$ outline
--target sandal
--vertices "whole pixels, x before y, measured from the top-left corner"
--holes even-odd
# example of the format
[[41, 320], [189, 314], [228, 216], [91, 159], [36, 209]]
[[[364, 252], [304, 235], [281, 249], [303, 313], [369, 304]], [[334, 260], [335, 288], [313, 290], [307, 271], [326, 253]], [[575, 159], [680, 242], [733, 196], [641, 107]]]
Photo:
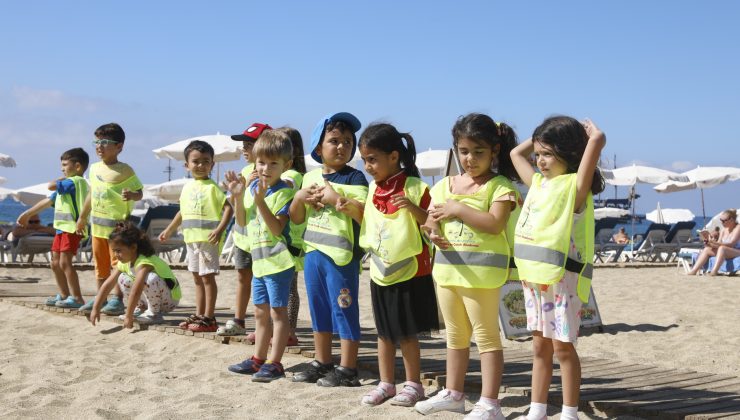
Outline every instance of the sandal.
[[187, 330], [194, 332], [216, 332], [218, 328], [217, 323], [215, 319], [203, 316], [201, 319], [195, 322], [188, 325]]
[[391, 405], [410, 407], [414, 406], [418, 401], [424, 399], [424, 393], [423, 388], [421, 384], [410, 382], [405, 382], [403, 388], [390, 402]]
[[57, 302], [64, 300], [60, 294], [56, 294], [58, 295], [52, 297], [48, 297], [45, 301], [45, 305], [48, 306], [55, 306]]
[[182, 329], [187, 330], [190, 324], [200, 321], [203, 317], [201, 315], [193, 314], [187, 317], [184, 321], [180, 322], [178, 326]]
[[378, 386], [363, 397], [361, 401], [363, 405], [375, 406], [380, 404], [387, 400], [395, 395], [395, 385], [390, 383], [380, 382]]
[[240, 325], [232, 319], [231, 320], [227, 320], [225, 325], [218, 328], [216, 334], [220, 336], [229, 336], [246, 335], [246, 328]]

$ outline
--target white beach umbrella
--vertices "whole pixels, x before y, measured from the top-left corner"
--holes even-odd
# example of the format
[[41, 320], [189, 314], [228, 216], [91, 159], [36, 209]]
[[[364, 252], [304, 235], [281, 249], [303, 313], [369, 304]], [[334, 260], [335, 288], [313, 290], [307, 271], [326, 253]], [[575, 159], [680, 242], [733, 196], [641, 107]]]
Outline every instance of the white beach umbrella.
[[207, 135], [185, 139], [168, 145], [163, 147], [152, 150], [158, 159], [172, 159], [181, 161], [185, 161], [184, 152], [185, 148], [191, 141], [200, 140], [207, 142], [214, 148], [216, 162], [221, 162], [239, 160], [242, 156], [242, 143], [237, 141], [232, 140], [230, 136], [218, 133], [215, 135]]
[[5, 167], [15, 167], [16, 163], [14, 159], [10, 156], [5, 154], [0, 153], [0, 166]]
[[698, 166], [698, 167], [683, 173], [689, 180], [683, 181], [670, 181], [662, 183], [653, 188], [654, 190], [661, 193], [667, 193], [700, 188], [702, 207], [702, 214], [704, 219], [706, 219], [706, 215], [703, 190], [706, 188], [711, 188], [732, 181], [740, 180], [740, 168], [730, 167], [704, 167]]
[[602, 208], [598, 208], [594, 210], [594, 216], [595, 220], [599, 220], [605, 218], [619, 218], [627, 216], [631, 213], [629, 210], [619, 208], [611, 207], [604, 207]]
[[638, 183], [658, 184], [670, 181], [688, 181], [688, 177], [684, 175], [670, 171], [646, 166], [633, 165], [614, 169], [601, 169], [605, 182], [611, 185], [624, 186], [632, 186]]
[[52, 193], [48, 189], [48, 182], [37, 184], [30, 186], [18, 189], [13, 192], [13, 196], [16, 200], [21, 202], [29, 206], [33, 206], [34, 205], [45, 198], [46, 198]]
[[9, 197], [13, 198], [15, 199], [14, 195], [13, 197], [14, 190], [9, 189], [1, 187], [0, 188], [0, 201], [2, 201]]
[[147, 185], [145, 188], [145, 194], [158, 199], [170, 202], [175, 202], [179, 201], [180, 195], [183, 188], [186, 183], [193, 179], [183, 178], [181, 179], [177, 179], [159, 184], [151, 185]]
[[692, 221], [695, 217], [694, 213], [687, 209], [673, 209], [671, 208], [661, 209], [658, 202], [658, 207], [654, 210], [646, 214], [646, 219], [658, 223], [664, 223], [671, 224], [684, 221]]
[[433, 178], [437, 176], [443, 176], [446, 174], [446, 170], [449, 157], [449, 149], [445, 150], [434, 150], [430, 149], [426, 151], [418, 153], [416, 157], [416, 164], [422, 176], [430, 176]]

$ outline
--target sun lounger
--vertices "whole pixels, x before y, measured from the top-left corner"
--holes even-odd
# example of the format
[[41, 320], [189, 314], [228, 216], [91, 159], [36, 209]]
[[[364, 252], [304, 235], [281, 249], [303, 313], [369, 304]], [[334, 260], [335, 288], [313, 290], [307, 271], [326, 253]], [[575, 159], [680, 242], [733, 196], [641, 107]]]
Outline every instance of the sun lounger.
[[[634, 243], [636, 243], [635, 250], [630, 253], [630, 258], [634, 260], [650, 261], [651, 262], [661, 261], [661, 253], [659, 251], [661, 245], [666, 243], [665, 239], [667, 234], [670, 229], [670, 226], [666, 224], [652, 223], [643, 234], [636, 236]], [[659, 247], [656, 249], [656, 244]]]
[[696, 224], [692, 221], [679, 222], [671, 226], [666, 235], [663, 243], [658, 242], [652, 245], [651, 256], [654, 260], [667, 262], [672, 260], [677, 257], [681, 249], [688, 247], [691, 242], [694, 228]]
[[[725, 261], [718, 271], [720, 273], [732, 275], [740, 271], [740, 256], [733, 259], [729, 259]], [[709, 258], [708, 262], [704, 266], [701, 271], [705, 273], [712, 270], [716, 262], [716, 257], [713, 256]], [[699, 253], [695, 253], [692, 257], [692, 266], [694, 262], [695, 263]]]
[[171, 253], [179, 250], [180, 262], [185, 260], [186, 249], [184, 239], [182, 235], [178, 233], [172, 235], [167, 241], [163, 242], [159, 241], [159, 236], [164, 229], [168, 226], [175, 217], [179, 210], [179, 206], [173, 205], [167, 205], [149, 208], [139, 224], [141, 230], [145, 231], [151, 242], [156, 253], [160, 255], [162, 254], [166, 255], [169, 261], [172, 262], [172, 257]]
[[33, 234], [26, 235], [15, 241], [11, 248], [12, 261], [16, 262], [19, 257], [27, 256], [27, 262], [32, 263], [35, 255], [39, 254], [43, 255], [47, 262], [50, 262], [50, 254], [54, 236], [47, 234], [31, 233]]
[[627, 244], [619, 244], [612, 241], [613, 231], [619, 221], [613, 218], [605, 218], [596, 221], [594, 228], [595, 233], [594, 250], [594, 262], [616, 262], [620, 257]]

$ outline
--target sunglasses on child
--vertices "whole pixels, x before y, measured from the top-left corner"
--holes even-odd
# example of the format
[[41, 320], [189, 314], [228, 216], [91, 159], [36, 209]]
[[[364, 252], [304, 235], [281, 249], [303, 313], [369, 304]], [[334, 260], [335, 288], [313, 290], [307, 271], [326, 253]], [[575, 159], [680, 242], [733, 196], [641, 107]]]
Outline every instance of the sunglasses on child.
[[93, 141], [93, 145], [98, 146], [98, 145], [103, 146], [114, 145], [120, 143], [118, 142], [113, 140], [107, 139], [96, 139], [94, 140]]

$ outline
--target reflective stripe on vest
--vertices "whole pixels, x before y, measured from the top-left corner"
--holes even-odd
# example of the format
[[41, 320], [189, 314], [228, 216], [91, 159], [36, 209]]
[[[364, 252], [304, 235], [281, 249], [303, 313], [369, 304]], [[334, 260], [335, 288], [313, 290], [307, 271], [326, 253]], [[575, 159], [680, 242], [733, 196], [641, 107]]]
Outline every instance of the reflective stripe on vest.
[[191, 219], [187, 220], [182, 220], [182, 228], [185, 229], [197, 228], [198, 229], [214, 229], [218, 227], [220, 221], [216, 221], [197, 219]]
[[72, 214], [56, 211], [54, 214], [54, 220], [72, 221], [76, 221], [76, 220]]
[[319, 232], [312, 230], [306, 230], [304, 237], [304, 241], [315, 243], [341, 249], [347, 251], [351, 252], [353, 247], [352, 243], [348, 239], [338, 235], [335, 235]]
[[474, 252], [469, 252], [450, 250], [438, 250], [435, 257], [435, 263], [441, 264], [460, 265], [470, 265], [488, 267], [493, 267], [505, 269], [508, 267], [509, 261], [509, 255]]
[[395, 263], [388, 266], [385, 266], [382, 260], [375, 254], [371, 252], [371, 257], [376, 267], [383, 276], [389, 277], [413, 263], [416, 257], [411, 257], [401, 261]]
[[92, 216], [91, 221], [93, 225], [95, 225], [107, 227], [114, 228], [119, 221], [117, 220], [102, 218], [103, 217]]
[[254, 260], [258, 260], [272, 257], [284, 251], [288, 250], [287, 244], [283, 242], [277, 242], [273, 247], [268, 246], [252, 249], [251, 250], [251, 255]]
[[235, 223], [232, 228], [233, 229], [235, 233], [237, 233], [241, 235], [247, 235], [247, 227], [245, 226], [241, 226], [237, 223]]
[[535, 245], [518, 243], [514, 247], [514, 251], [516, 258], [532, 261], [546, 263], [561, 267], [565, 264], [566, 256], [565, 254], [559, 251]]

